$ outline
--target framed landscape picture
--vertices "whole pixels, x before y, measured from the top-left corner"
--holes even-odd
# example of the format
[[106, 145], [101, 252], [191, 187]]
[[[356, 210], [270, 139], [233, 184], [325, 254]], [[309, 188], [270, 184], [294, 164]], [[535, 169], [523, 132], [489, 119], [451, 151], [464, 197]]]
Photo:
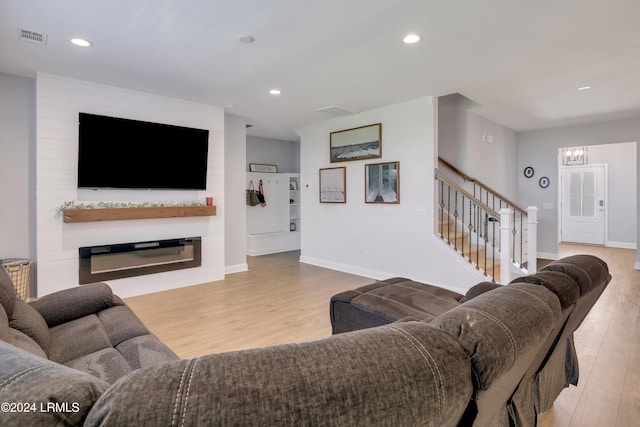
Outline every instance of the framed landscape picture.
[[333, 132], [330, 133], [330, 163], [338, 162], [377, 158], [381, 158], [382, 140], [382, 124], [378, 123], [365, 126]]
[[320, 203], [346, 203], [346, 167], [336, 167], [334, 168], [328, 168], [320, 169]]
[[388, 163], [369, 164], [365, 165], [365, 203], [375, 203], [400, 204], [400, 189], [399, 166], [399, 162], [390, 162]]

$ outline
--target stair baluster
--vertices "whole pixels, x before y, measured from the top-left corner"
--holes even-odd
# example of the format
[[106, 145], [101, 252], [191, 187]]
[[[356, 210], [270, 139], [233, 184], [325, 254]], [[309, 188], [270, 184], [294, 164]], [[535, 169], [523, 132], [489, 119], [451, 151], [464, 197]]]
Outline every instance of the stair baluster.
[[[504, 282], [511, 275], [511, 270], [502, 268], [502, 257], [508, 265], [513, 265], [514, 271], [519, 270], [524, 274], [536, 272], [535, 236], [537, 219], [529, 217], [532, 211], [538, 212], [536, 207], [529, 207], [528, 213], [480, 182], [464, 174], [446, 162], [440, 159], [445, 166], [454, 171], [463, 182], [459, 184], [436, 169], [435, 176], [438, 183], [438, 207], [439, 211], [437, 229], [442, 239], [480, 272], [484, 276], [494, 281]], [[504, 209], [509, 209], [509, 215], [505, 218], [500, 215]], [[508, 224], [507, 234], [503, 233], [502, 226]], [[468, 191], [463, 187], [468, 182]], [[529, 233], [533, 233], [532, 240]]]

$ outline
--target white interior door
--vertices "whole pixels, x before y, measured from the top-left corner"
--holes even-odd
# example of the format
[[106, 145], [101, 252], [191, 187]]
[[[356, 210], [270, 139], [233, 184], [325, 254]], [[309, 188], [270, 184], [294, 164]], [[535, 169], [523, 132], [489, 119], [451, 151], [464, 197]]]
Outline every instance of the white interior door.
[[606, 193], [606, 165], [589, 165], [587, 166], [561, 167], [561, 241], [592, 244], [605, 244]]

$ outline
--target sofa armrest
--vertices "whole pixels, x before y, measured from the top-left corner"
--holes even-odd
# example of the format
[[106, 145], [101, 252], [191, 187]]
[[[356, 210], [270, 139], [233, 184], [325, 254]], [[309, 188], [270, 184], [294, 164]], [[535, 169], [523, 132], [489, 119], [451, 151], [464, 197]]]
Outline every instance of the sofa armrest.
[[96, 314], [105, 309], [118, 305], [123, 305], [122, 300], [118, 296], [114, 295], [110, 287], [104, 283], [94, 283], [63, 290], [44, 296], [30, 303], [31, 306], [40, 313], [47, 323], [50, 328], [91, 314]]

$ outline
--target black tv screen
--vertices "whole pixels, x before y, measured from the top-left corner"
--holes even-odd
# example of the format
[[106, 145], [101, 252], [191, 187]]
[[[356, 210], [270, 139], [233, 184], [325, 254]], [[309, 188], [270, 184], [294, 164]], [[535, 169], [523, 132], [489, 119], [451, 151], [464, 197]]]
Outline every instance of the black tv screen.
[[79, 113], [78, 188], [169, 189], [194, 190], [206, 190], [208, 148], [208, 130], [199, 129], [83, 113]]

